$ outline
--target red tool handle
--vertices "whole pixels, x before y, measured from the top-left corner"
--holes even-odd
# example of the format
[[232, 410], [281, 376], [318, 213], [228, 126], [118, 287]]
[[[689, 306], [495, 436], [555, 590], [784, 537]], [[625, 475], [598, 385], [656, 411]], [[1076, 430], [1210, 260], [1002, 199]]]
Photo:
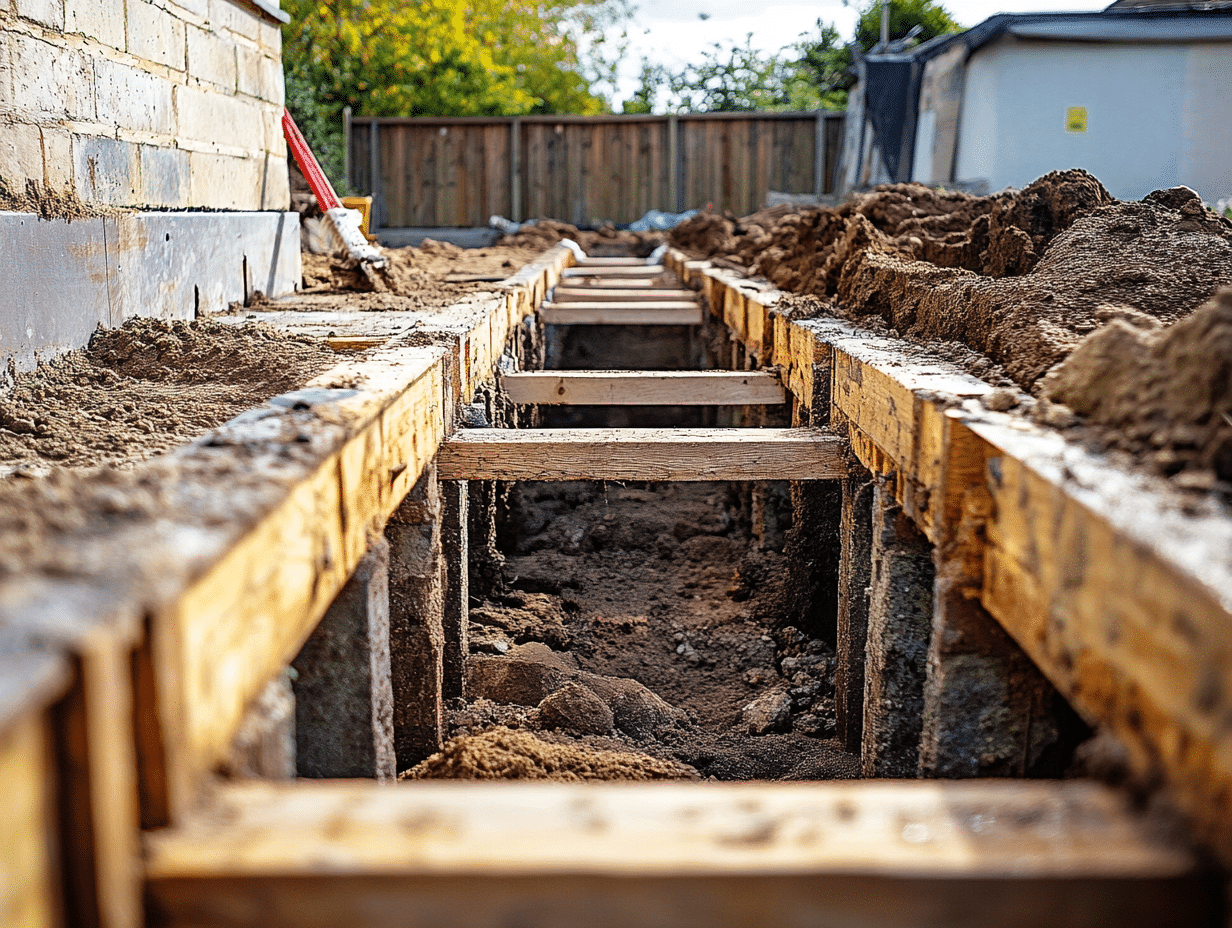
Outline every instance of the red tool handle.
[[284, 108], [282, 123], [285, 138], [300, 169], [317, 199], [322, 211], [340, 207], [341, 203], [330, 182], [322, 170], [304, 137], [293, 120], [289, 112]]

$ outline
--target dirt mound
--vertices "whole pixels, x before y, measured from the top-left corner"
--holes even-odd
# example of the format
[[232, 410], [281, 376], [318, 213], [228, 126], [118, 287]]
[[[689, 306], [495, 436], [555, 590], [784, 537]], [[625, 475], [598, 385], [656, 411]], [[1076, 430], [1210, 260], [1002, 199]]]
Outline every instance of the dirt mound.
[[984, 197], [936, 192], [919, 185], [891, 185], [858, 197], [839, 209], [806, 209], [782, 216], [770, 230], [750, 236], [752, 216], [725, 238], [716, 217], [698, 216], [672, 234], [672, 242], [699, 253], [735, 256], [783, 290], [826, 298], [828, 311], [858, 320], [879, 316], [898, 334], [926, 341], [958, 341], [1002, 366], [1019, 386], [1029, 389], [1099, 324], [1096, 309], [1107, 302], [1123, 303], [1167, 323], [1184, 317], [1232, 279], [1232, 224], [1206, 211], [1197, 196], [1184, 188], [1156, 192], [1140, 202], [1116, 202], [1090, 174], [1075, 170], [1049, 174], [1020, 192]]
[[296, 388], [336, 363], [336, 354], [318, 342], [296, 339], [259, 324], [225, 325], [209, 319], [186, 323], [135, 318], [117, 330], [97, 330], [87, 348], [41, 364], [33, 371], [16, 374], [11, 388], [0, 394], [0, 465], [85, 467], [138, 461], [175, 447], [271, 397]]
[[665, 240], [662, 232], [636, 232], [617, 229], [614, 225], [608, 224], [597, 230], [582, 230], [570, 224], [548, 219], [539, 219], [523, 224], [516, 233], [502, 237], [499, 241], [499, 246], [530, 247], [541, 252], [565, 239], [569, 239], [579, 244], [589, 256], [601, 256], [605, 254], [628, 254], [638, 257], [646, 257]]
[[401, 776], [406, 779], [556, 780], [561, 781], [665, 780], [698, 779], [697, 772], [683, 764], [638, 753], [597, 749], [578, 744], [549, 743], [527, 732], [498, 727], [479, 734], [462, 736], [449, 741], [444, 748]]
[[1067, 405], [1091, 423], [1108, 428], [1106, 435], [1111, 445], [1144, 454], [1163, 471], [1174, 474], [1187, 468], [1214, 473], [1215, 478], [1232, 483], [1232, 288], [1227, 288], [1186, 318], [1164, 329], [1151, 317], [1117, 307], [1106, 307], [1103, 312], [1108, 324], [1086, 337], [1066, 360], [1044, 380], [1043, 393], [1051, 400]]

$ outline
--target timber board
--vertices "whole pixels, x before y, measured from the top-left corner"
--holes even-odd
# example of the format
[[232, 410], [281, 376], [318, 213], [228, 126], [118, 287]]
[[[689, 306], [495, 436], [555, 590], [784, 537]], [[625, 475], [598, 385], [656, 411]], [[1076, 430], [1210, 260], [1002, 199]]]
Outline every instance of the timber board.
[[521, 404], [628, 405], [774, 405], [785, 402], [785, 392], [776, 375], [766, 372], [689, 371], [552, 371], [506, 373], [499, 381], [510, 401]]

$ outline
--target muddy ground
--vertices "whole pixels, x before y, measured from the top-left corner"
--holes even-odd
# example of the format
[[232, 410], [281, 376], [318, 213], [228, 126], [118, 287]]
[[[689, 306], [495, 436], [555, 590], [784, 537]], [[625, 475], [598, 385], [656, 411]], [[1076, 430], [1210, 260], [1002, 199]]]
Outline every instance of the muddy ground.
[[[1137, 202], [1116, 201], [1089, 173], [1074, 170], [1049, 174], [1024, 189], [982, 197], [907, 184], [882, 186], [835, 209], [776, 207], [739, 220], [711, 214], [696, 217], [672, 232], [671, 242], [691, 254], [732, 263], [794, 295], [778, 306], [796, 317], [835, 315], [870, 329], [915, 340], [991, 382], [1025, 392], [1016, 401], [1050, 426], [1077, 427], [1094, 444], [1127, 450], [1165, 474], [1180, 475], [1195, 486], [1224, 482], [1232, 492], [1232, 372], [1226, 347], [1232, 336], [1232, 298], [1215, 296], [1232, 282], [1232, 221], [1210, 212], [1187, 187], [1158, 191]], [[1147, 404], [1130, 400], [1140, 383], [1153, 383]], [[1120, 364], [1109, 364], [1112, 345], [1126, 354]], [[1119, 401], [1104, 398], [1114, 380]]]
[[[759, 583], [765, 558], [781, 560], [782, 550], [759, 550], [751, 536], [739, 484], [670, 484], [626, 485], [579, 482], [519, 484], [513, 488], [501, 534], [504, 586], [470, 609], [469, 701], [451, 706], [448, 748], [413, 771], [410, 776], [486, 777], [506, 768], [507, 734], [495, 741], [482, 733], [496, 726], [521, 733], [521, 745], [546, 741], [570, 750], [554, 754], [551, 770], [536, 765], [535, 775], [569, 779], [600, 768], [607, 778], [826, 779], [859, 776], [858, 759], [845, 753], [834, 737], [833, 652], [826, 642], [780, 622], [781, 585]], [[619, 752], [619, 764], [596, 752]]]

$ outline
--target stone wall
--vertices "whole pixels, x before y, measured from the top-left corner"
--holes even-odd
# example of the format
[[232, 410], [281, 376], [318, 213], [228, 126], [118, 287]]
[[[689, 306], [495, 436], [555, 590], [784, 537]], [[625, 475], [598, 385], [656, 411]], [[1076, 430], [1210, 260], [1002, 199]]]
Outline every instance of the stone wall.
[[245, 210], [288, 208], [289, 200], [285, 145], [280, 124], [284, 95], [281, 61], [280, 13], [272, 0], [0, 0], [0, 179], [19, 190], [31, 179], [56, 190], [69, 187], [88, 202], [137, 207], [204, 207]]

